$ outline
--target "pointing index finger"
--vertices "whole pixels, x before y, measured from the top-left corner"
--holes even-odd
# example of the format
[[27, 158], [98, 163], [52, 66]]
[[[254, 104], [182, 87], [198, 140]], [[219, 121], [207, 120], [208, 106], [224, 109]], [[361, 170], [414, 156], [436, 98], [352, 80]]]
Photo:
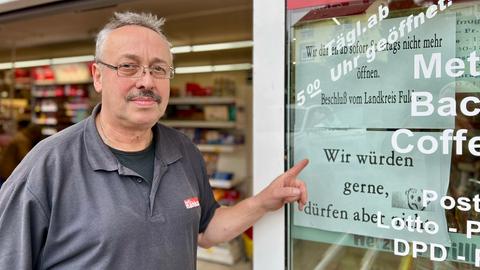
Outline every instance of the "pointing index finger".
[[302, 160], [296, 164], [286, 172], [289, 176], [293, 176], [294, 177], [298, 176], [299, 173], [308, 165], [309, 161], [308, 159], [304, 159]]

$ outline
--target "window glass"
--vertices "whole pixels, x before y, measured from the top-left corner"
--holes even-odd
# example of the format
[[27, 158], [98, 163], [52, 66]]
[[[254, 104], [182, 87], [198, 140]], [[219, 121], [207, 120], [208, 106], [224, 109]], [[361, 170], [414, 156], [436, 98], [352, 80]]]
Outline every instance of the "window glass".
[[306, 157], [311, 161], [300, 177], [307, 183], [309, 198], [306, 206], [301, 212], [295, 205], [288, 208], [288, 269], [473, 269], [480, 265], [480, 122], [480, 1], [360, 1], [336, 2], [328, 1], [287, 1], [288, 64], [287, 145], [290, 166]]

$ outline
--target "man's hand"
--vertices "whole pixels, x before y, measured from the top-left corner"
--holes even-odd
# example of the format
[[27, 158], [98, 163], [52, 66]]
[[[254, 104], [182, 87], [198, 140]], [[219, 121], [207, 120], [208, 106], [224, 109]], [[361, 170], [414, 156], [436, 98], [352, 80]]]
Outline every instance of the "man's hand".
[[305, 168], [308, 163], [306, 158], [295, 165], [287, 171], [278, 177], [268, 186], [254, 197], [266, 211], [273, 211], [279, 209], [286, 203], [297, 201], [299, 205], [299, 209], [301, 212], [307, 201], [307, 192], [305, 183], [299, 179], [297, 177], [301, 171]]
[[210, 247], [216, 244], [231, 240], [251, 226], [259, 219], [269, 211], [276, 210], [280, 208], [286, 203], [297, 201], [299, 204], [299, 209], [302, 210], [307, 200], [307, 194], [306, 187], [303, 181], [299, 180], [297, 176], [308, 163], [308, 160], [302, 160], [289, 170], [276, 178], [271, 184], [255, 196], [244, 200], [231, 207], [223, 207], [217, 209], [205, 232], [200, 234], [198, 240], [198, 244], [203, 247]]

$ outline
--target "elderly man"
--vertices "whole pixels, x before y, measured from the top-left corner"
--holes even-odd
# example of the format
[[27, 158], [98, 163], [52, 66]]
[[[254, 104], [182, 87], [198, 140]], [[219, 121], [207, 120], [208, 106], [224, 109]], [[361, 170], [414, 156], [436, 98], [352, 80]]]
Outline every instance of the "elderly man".
[[207, 247], [234, 238], [269, 211], [279, 209], [284, 203], [297, 201], [302, 208], [307, 196], [304, 183], [296, 178], [308, 162], [304, 160], [276, 179], [262, 192], [229, 208], [219, 208], [212, 195], [201, 154], [187, 137], [172, 129], [157, 123], [165, 111], [169, 98], [169, 79], [173, 78], [172, 57], [169, 43], [160, 30], [164, 20], [150, 14], [117, 13], [98, 35], [96, 49], [96, 62], [92, 68], [94, 87], [102, 96], [101, 103], [95, 107], [91, 116], [83, 121], [39, 143], [20, 164], [0, 191], [0, 269], [196, 269], [196, 244]]

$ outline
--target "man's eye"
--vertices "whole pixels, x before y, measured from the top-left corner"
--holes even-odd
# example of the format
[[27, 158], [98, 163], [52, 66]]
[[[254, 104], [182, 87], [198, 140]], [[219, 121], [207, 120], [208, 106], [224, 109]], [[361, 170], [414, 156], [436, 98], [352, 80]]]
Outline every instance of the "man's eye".
[[160, 74], [166, 74], [166, 68], [162, 66], [152, 66], [151, 69], [153, 72]]
[[120, 69], [129, 70], [133, 70], [138, 69], [138, 65], [132, 64], [120, 64], [119, 67]]

